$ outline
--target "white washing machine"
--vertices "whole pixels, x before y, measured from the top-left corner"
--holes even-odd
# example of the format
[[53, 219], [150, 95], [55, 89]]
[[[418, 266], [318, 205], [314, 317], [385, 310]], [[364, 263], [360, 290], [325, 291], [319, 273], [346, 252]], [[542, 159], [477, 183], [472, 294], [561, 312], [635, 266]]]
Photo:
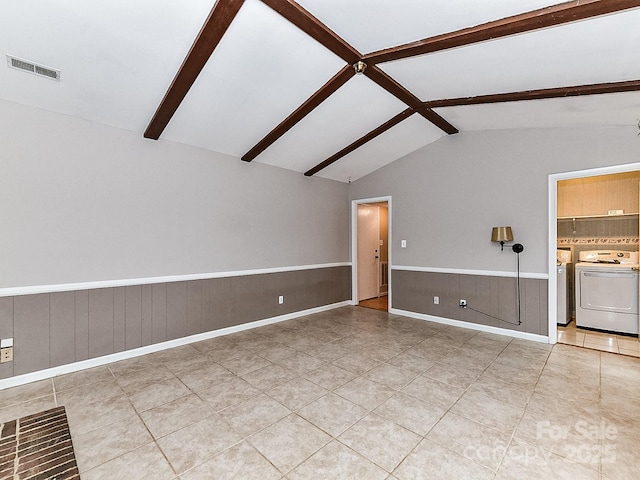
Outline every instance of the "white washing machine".
[[638, 334], [638, 252], [609, 250], [595, 250], [579, 252], [579, 262], [575, 266], [576, 322], [577, 326], [607, 331], [634, 334]]

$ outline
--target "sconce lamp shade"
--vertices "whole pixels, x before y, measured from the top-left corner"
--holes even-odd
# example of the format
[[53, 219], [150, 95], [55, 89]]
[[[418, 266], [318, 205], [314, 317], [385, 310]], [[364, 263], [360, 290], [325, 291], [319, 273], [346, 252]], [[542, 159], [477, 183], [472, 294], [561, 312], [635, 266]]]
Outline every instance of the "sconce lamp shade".
[[501, 246], [501, 251], [503, 250], [505, 242], [513, 241], [513, 235], [512, 230], [510, 226], [506, 226], [504, 227], [493, 227], [492, 232], [492, 242], [499, 242]]
[[491, 242], [499, 242], [504, 245], [504, 242], [508, 242], [513, 240], [513, 235], [512, 230], [510, 226], [504, 227], [493, 227], [492, 231], [492, 235]]

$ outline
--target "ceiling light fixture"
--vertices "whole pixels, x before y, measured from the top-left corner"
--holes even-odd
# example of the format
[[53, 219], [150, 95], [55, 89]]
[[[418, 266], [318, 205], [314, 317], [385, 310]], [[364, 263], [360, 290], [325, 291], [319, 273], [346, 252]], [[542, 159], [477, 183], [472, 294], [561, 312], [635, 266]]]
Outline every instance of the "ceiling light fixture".
[[353, 65], [353, 67], [355, 71], [355, 73], [359, 75], [363, 74], [367, 66], [367, 64], [366, 63], [362, 61], [359, 61]]

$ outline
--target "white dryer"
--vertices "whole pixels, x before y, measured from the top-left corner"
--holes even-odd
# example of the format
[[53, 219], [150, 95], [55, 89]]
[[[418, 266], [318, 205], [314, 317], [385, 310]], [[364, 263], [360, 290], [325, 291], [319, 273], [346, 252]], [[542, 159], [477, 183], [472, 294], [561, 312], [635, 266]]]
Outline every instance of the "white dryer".
[[571, 290], [569, 284], [572, 254], [571, 249], [563, 249], [557, 248], [557, 325], [565, 326], [571, 321], [572, 315], [572, 311], [568, 296]]
[[576, 322], [577, 326], [607, 331], [634, 334], [638, 334], [638, 252], [630, 251], [601, 250], [579, 252], [579, 262], [575, 266]]

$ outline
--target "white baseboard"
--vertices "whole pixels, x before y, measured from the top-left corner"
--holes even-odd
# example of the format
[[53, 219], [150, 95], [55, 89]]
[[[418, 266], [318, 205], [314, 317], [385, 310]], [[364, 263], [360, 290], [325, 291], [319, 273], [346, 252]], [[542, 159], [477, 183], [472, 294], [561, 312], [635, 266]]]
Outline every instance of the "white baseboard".
[[389, 313], [395, 314], [422, 320], [480, 331], [522, 339], [543, 343], [549, 343], [549, 337], [541, 335], [501, 328], [456, 320], [408, 311], [398, 309], [390, 308]]
[[350, 305], [352, 301], [344, 301], [337, 303], [309, 309], [238, 325], [193, 335], [120, 352], [34, 372], [0, 380], [0, 390], [83, 370], [164, 350], [197, 342], [242, 331], [285, 321]]

